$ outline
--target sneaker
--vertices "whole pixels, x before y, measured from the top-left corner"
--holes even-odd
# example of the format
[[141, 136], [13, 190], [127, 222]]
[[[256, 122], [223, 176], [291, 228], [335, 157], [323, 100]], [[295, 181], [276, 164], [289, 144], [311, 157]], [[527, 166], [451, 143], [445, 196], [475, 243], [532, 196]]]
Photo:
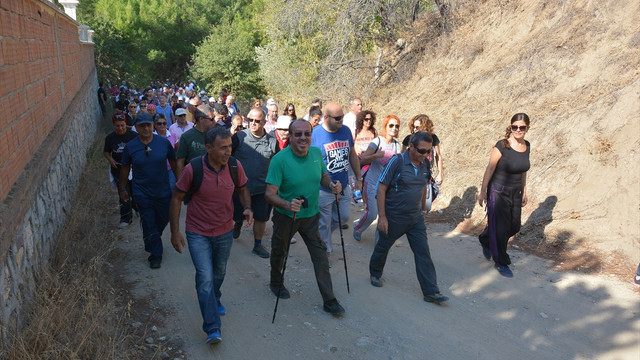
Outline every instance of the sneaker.
[[226, 314], [226, 308], [220, 303], [218, 303], [219, 312], [219, 316], [220, 314], [221, 316]]
[[492, 257], [492, 255], [490, 249], [483, 246], [482, 247], [483, 256], [486, 257], [484, 258], [490, 261]]
[[349, 225], [345, 223], [346, 224], [342, 224], [341, 228], [344, 229], [348, 229], [349, 227]]
[[425, 295], [424, 297], [424, 301], [439, 304], [446, 302], [449, 298], [445, 296], [440, 293], [436, 293], [434, 294]]
[[507, 265], [503, 265], [495, 264], [494, 267], [500, 274], [501, 275], [505, 277], [512, 278], [513, 276], [513, 274], [509, 267]]
[[260, 245], [253, 247], [252, 253], [253, 253], [261, 257], [262, 258], [268, 258], [270, 257], [270, 253], [261, 245]]
[[375, 287], [382, 287], [383, 285], [380, 279], [381, 278], [376, 277], [372, 275], [370, 277], [371, 284]]
[[156, 269], [161, 267], [162, 257], [158, 257], [149, 260], [150, 268], [152, 269]]
[[270, 284], [270, 289], [275, 296], [280, 298], [281, 299], [288, 299], [290, 298], [290, 294], [289, 292], [284, 285], [279, 286], [272, 284]]
[[356, 241], [361, 241], [361, 234], [358, 234], [355, 230], [354, 228], [353, 236]]
[[340, 305], [336, 298], [333, 299], [328, 301], [324, 303], [323, 307], [324, 311], [325, 311], [333, 315], [340, 315], [344, 313], [345, 309]]
[[297, 243], [297, 240], [295, 238], [291, 238], [290, 243], [293, 244]]
[[237, 239], [240, 235], [241, 233], [242, 223], [240, 222], [236, 222], [234, 223], [233, 234], [233, 239]]
[[216, 330], [208, 334], [206, 341], [207, 344], [216, 344], [221, 342], [221, 334], [219, 330]]
[[130, 222], [120, 222], [119, 224], [119, 228], [125, 228], [130, 225]]

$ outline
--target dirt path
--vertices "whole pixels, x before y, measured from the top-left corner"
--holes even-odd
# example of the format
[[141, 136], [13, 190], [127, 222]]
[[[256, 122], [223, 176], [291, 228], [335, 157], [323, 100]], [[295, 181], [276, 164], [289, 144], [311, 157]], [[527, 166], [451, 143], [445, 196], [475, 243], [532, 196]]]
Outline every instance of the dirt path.
[[[352, 238], [351, 229], [344, 231], [351, 291], [347, 294], [342, 256], [331, 255], [334, 291], [347, 312], [341, 319], [324, 313], [307, 251], [302, 241], [292, 245], [285, 282], [292, 293], [291, 299], [280, 301], [275, 324], [270, 323], [276, 298], [268, 290], [269, 261], [251, 254], [252, 230], [246, 229], [234, 243], [223, 288], [222, 301], [229, 311], [223, 318], [222, 342], [216, 346], [206, 346], [194, 285], [194, 269], [188, 252], [178, 255], [170, 245], [168, 228], [164, 235], [165, 253], [161, 269], [152, 271], [148, 267], [143, 249], [140, 230], [136, 220], [130, 228], [120, 231], [124, 237], [120, 247], [126, 255], [126, 265], [122, 270], [126, 280], [132, 284], [136, 306], [144, 305], [159, 330], [150, 334], [166, 341], [163, 357], [197, 359], [299, 359], [499, 359], [640, 359], [640, 292], [626, 279], [553, 271], [550, 262], [511, 249], [515, 278], [502, 278], [483, 257], [476, 239], [454, 232], [445, 224], [428, 225], [429, 243], [438, 274], [440, 290], [451, 298], [445, 307], [423, 302], [416, 278], [412, 254], [404, 237], [391, 249], [384, 275], [384, 287], [376, 288], [369, 285], [368, 260], [373, 248], [373, 230], [366, 231], [360, 244]], [[336, 230], [332, 239], [339, 245], [340, 237]], [[268, 223], [266, 239], [270, 239], [272, 225]]]

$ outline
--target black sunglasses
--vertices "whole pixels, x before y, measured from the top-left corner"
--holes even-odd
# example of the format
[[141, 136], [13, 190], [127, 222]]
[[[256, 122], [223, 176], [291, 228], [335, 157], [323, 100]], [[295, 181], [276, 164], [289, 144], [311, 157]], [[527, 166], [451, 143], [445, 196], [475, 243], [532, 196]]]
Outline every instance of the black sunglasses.
[[518, 130], [522, 132], [527, 130], [528, 126], [524, 125], [523, 126], [511, 125], [511, 131], [516, 132], [514, 131], [518, 131]]
[[150, 149], [147, 144], [144, 144], [145, 155], [148, 159], [150, 156]]
[[400, 127], [400, 125], [398, 124], [388, 124], [389, 129], [390, 128], [394, 128], [395, 127], [397, 129], [401, 128]]
[[431, 149], [423, 149], [415, 147], [416, 151], [422, 155], [429, 154], [431, 151]]
[[247, 117], [248, 123], [252, 123], [252, 122], [260, 124], [258, 123], [261, 123], [261, 120], [258, 119], [248, 118]]
[[167, 125], [167, 122], [156, 122], [156, 125]]
[[311, 137], [311, 132], [307, 131], [308, 132], [297, 132], [293, 133], [293, 136], [298, 138], [303, 136], [304, 135], [306, 137]]
[[343, 120], [344, 115], [339, 116], [335, 117], [334, 116], [326, 115], [327, 116], [332, 118], [336, 121], [338, 122]]

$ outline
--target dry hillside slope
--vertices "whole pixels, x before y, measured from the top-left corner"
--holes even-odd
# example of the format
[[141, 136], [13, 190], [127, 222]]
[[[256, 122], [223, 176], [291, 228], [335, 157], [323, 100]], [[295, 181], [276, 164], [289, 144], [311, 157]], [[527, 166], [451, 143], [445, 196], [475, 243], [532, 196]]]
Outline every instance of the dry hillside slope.
[[437, 206], [464, 228], [477, 231], [485, 214], [474, 202], [492, 145], [503, 136], [510, 117], [517, 112], [526, 112], [532, 119], [531, 129], [527, 136], [532, 145], [532, 165], [528, 179], [529, 204], [524, 210], [522, 234], [516, 239], [521, 246], [564, 260], [564, 268], [591, 271], [603, 270], [612, 266], [631, 270], [640, 260], [640, 24], [640, 2], [636, 0], [514, 1], [461, 1], [454, 3], [452, 31], [438, 37], [427, 37], [423, 29], [415, 29], [413, 34], [407, 35], [409, 44], [428, 41], [419, 61], [398, 70], [399, 75], [379, 89], [370, 106], [381, 115], [392, 113], [401, 116], [404, 136], [407, 132], [406, 122], [415, 114], [426, 113], [434, 120], [444, 156], [445, 180]]

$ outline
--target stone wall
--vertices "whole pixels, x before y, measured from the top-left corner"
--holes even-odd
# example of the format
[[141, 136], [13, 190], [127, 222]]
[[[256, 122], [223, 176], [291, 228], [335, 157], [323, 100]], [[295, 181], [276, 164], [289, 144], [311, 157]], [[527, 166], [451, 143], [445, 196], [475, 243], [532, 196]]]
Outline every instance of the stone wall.
[[0, 168], [0, 287], [2, 294], [0, 302], [0, 323], [3, 338], [21, 326], [25, 313], [25, 307], [33, 297], [38, 277], [46, 265], [54, 247], [56, 238], [65, 222], [86, 158], [86, 151], [92, 143], [101, 115], [96, 93], [98, 86], [92, 44], [81, 43], [78, 38], [78, 24], [48, 1], [30, 0], [1, 0], [0, 5], [1, 32], [0, 37]]

